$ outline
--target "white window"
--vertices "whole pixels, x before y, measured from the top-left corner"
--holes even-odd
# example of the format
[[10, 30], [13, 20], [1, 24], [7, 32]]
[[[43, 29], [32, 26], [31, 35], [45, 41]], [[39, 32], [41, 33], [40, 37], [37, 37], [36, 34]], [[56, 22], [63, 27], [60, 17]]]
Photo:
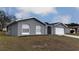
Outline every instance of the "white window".
[[22, 24], [22, 35], [29, 35], [30, 33], [30, 26], [27, 24]]
[[36, 26], [36, 34], [41, 34], [41, 26]]

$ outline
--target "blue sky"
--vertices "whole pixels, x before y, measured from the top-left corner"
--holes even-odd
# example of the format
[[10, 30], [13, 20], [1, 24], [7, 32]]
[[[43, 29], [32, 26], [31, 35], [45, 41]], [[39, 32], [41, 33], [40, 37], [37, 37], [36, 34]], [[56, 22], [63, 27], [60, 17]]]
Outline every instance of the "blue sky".
[[29, 18], [34, 17], [40, 20], [40, 21], [53, 23], [56, 22], [69, 23], [73, 23], [71, 22], [78, 23], [79, 23], [79, 8], [77, 7], [78, 8], [74, 7], [2, 7], [4, 8], [0, 8], [1, 9], [5, 11], [6, 12], [11, 15], [15, 15], [17, 18], [18, 19], [25, 19]]

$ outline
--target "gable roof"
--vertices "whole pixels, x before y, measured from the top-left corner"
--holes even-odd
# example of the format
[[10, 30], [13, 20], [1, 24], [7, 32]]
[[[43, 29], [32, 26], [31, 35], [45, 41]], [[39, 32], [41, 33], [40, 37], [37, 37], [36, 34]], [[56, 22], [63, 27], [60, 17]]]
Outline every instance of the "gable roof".
[[23, 21], [34, 20], [44, 25], [46, 24], [42, 22], [35, 18], [28, 18], [30, 19], [26, 19], [14, 21], [8, 24], [7, 26], [9, 26], [16, 23]]
[[61, 24], [62, 25], [65, 27], [69, 27], [68, 26], [62, 23], [58, 22], [56, 23], [52, 23], [51, 25]]

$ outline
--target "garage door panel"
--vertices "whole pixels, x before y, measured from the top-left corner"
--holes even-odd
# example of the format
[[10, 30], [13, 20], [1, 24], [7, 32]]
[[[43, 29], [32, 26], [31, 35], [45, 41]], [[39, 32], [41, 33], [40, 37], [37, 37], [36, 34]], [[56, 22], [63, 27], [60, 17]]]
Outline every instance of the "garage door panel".
[[64, 35], [64, 28], [55, 28], [55, 34], [58, 35]]

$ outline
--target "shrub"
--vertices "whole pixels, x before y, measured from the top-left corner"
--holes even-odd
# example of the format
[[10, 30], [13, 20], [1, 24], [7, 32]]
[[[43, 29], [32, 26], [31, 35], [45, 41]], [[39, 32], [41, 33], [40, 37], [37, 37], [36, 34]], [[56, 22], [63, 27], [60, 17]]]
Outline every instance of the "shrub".
[[70, 30], [70, 33], [74, 33], [74, 30]]

